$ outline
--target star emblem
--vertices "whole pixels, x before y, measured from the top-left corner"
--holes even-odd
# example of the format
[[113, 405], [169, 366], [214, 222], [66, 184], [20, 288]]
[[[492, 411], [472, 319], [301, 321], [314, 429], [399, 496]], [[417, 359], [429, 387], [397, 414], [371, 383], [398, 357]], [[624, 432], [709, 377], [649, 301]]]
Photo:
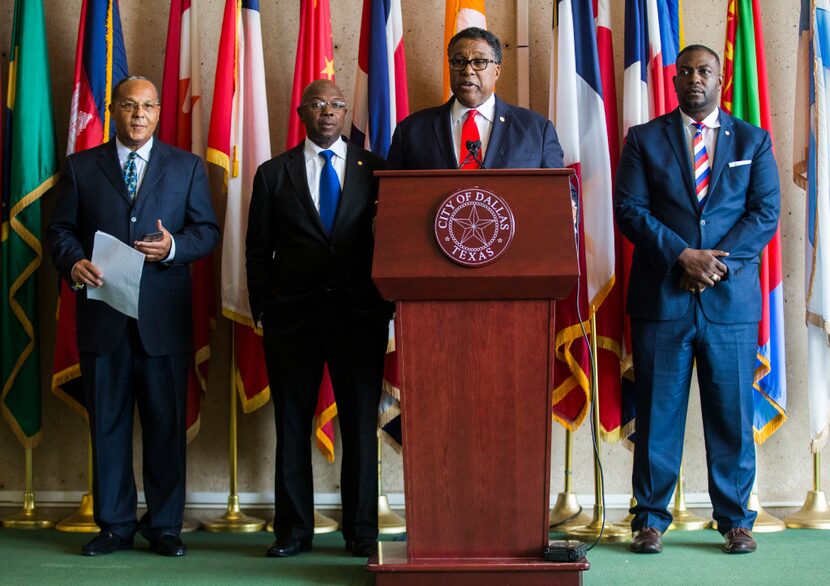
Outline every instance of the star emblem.
[[335, 74], [334, 63], [333, 59], [331, 60], [324, 56], [325, 63], [325, 67], [320, 73], [321, 75], [325, 75], [328, 80], [333, 80]]
[[459, 240], [460, 244], [465, 245], [472, 238], [478, 239], [482, 246], [487, 246], [488, 240], [484, 233], [484, 229], [496, 223], [494, 219], [484, 219], [479, 216], [478, 210], [478, 206], [473, 205], [470, 213], [467, 218], [453, 218], [452, 222], [457, 225], [463, 228], [463, 233]]

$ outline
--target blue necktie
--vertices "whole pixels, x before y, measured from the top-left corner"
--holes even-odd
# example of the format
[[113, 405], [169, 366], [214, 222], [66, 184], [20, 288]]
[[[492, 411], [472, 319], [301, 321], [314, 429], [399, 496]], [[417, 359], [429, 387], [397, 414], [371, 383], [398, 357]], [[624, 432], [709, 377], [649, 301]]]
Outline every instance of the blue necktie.
[[130, 196], [131, 200], [134, 200], [137, 192], [137, 169], [135, 161], [137, 154], [135, 151], [131, 151], [128, 156], [127, 161], [123, 169], [123, 173], [128, 193]]
[[320, 215], [321, 221], [327, 234], [331, 234], [333, 227], [337, 208], [341, 191], [340, 182], [331, 161], [334, 154], [332, 150], [323, 150], [319, 154], [326, 160], [320, 176], [319, 193]]

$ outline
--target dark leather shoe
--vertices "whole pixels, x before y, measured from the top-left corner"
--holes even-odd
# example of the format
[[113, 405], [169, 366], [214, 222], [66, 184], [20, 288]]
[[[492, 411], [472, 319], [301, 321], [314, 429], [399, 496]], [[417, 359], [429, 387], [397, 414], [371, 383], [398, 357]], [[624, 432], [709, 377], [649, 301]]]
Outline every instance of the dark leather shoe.
[[150, 549], [162, 556], [175, 557], [184, 556], [186, 553], [186, 547], [178, 534], [172, 533], [164, 533], [150, 542]]
[[356, 557], [370, 557], [377, 547], [377, 540], [354, 540], [352, 541], [346, 541], [346, 550], [350, 552]]
[[266, 553], [266, 557], [292, 557], [304, 552], [308, 552], [312, 550], [312, 544], [310, 540], [304, 541], [289, 539], [279, 539], [270, 545]]
[[109, 531], [102, 531], [94, 538], [83, 546], [81, 550], [82, 555], [87, 556], [94, 556], [110, 554], [120, 550], [132, 549], [133, 545], [132, 539], [125, 539]]
[[749, 553], [754, 552], [757, 547], [756, 541], [753, 539], [751, 531], [745, 528], [732, 528], [724, 536], [725, 542], [722, 549], [726, 553], [732, 554]]
[[661, 532], [655, 528], [649, 527], [642, 527], [637, 533], [632, 540], [630, 546], [630, 550], [635, 553], [643, 553], [654, 554], [662, 552], [662, 547]]

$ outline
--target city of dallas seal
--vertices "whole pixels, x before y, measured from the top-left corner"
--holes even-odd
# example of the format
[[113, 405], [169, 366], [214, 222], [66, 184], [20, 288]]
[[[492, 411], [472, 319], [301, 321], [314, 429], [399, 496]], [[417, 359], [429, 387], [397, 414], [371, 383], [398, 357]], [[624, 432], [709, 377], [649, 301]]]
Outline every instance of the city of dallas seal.
[[457, 190], [444, 199], [439, 205], [435, 216], [434, 231], [438, 246], [447, 257], [457, 264], [469, 267], [478, 267], [486, 265], [498, 259], [509, 247], [515, 232], [514, 216], [509, 206], [503, 198], [485, 189], [474, 187]]

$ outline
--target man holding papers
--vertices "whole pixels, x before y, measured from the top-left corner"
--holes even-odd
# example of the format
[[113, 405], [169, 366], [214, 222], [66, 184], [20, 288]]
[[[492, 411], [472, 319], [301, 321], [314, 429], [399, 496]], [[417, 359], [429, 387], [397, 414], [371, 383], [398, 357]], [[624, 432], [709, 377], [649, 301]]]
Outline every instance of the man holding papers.
[[[162, 143], [152, 137], [159, 119], [159, 95], [153, 83], [141, 77], [128, 77], [115, 86], [110, 112], [117, 131], [115, 140], [68, 157], [61, 181], [61, 191], [47, 234], [47, 244], [57, 270], [77, 291], [77, 338], [92, 440], [94, 517], [102, 532], [82, 548], [83, 555], [101, 555], [132, 547], [134, 534], [139, 531], [150, 543], [152, 550], [162, 555], [179, 556], [186, 552], [180, 537], [185, 498], [185, 402], [187, 362], [190, 351], [191, 282], [188, 264], [210, 253], [220, 240], [204, 166], [197, 156]], [[103, 302], [88, 298], [88, 290], [107, 285], [107, 274], [91, 261], [96, 230], [104, 232], [133, 247], [145, 256], [140, 278], [137, 320]], [[138, 521], [132, 455], [133, 413], [137, 405], [142, 426], [144, 487], [148, 510]]]

